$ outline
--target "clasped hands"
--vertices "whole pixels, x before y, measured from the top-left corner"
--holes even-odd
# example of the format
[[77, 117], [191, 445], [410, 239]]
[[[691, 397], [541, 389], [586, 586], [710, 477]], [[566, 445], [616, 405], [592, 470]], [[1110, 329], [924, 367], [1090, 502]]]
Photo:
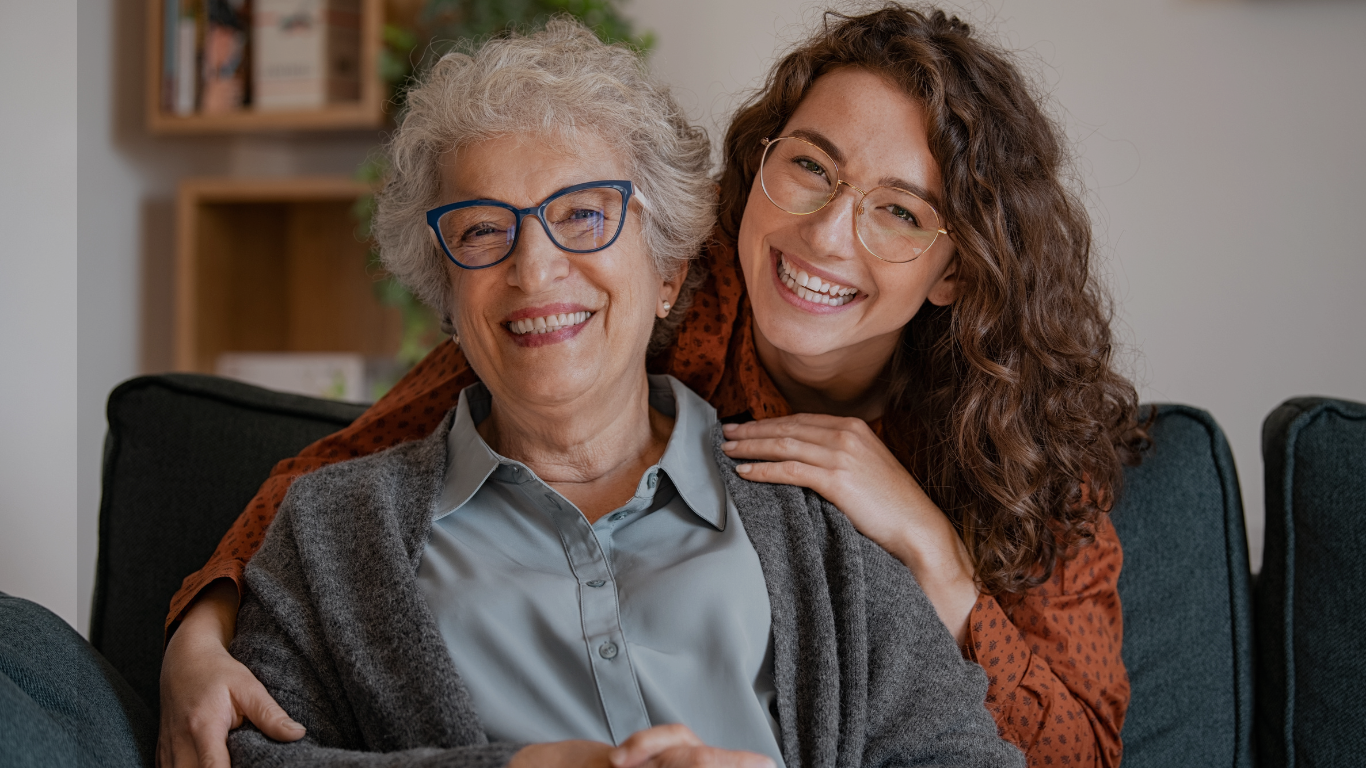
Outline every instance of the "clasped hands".
[[518, 752], [508, 764], [508, 768], [773, 768], [774, 764], [770, 758], [756, 753], [728, 750], [707, 746], [684, 725], [663, 725], [640, 731], [630, 736], [617, 747], [593, 741], [570, 741], [531, 745]]

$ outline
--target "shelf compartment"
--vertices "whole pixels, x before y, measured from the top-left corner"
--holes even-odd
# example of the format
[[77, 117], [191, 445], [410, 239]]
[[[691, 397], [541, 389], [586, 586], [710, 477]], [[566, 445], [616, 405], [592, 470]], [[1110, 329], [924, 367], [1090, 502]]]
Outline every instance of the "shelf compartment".
[[277, 179], [189, 179], [182, 182], [178, 192], [175, 318], [175, 362], [176, 370], [211, 373], [222, 352], [357, 352], [369, 357], [393, 358], [403, 337], [400, 312], [380, 304], [374, 295], [374, 282], [383, 277], [368, 265], [368, 245], [357, 236], [357, 224], [350, 211], [356, 200], [369, 191], [366, 185], [348, 178], [317, 177]]

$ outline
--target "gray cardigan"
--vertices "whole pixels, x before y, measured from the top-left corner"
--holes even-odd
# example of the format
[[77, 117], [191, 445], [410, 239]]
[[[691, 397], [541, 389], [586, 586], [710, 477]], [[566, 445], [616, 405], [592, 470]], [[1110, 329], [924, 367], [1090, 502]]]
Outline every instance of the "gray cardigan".
[[[489, 743], [416, 582], [446, 464], [450, 415], [430, 437], [320, 470], [295, 482], [246, 573], [247, 588], [231, 650], [309, 733], [298, 743], [276, 743], [249, 726], [231, 733], [229, 745], [234, 765], [453, 766], [463, 768], [504, 765], [523, 744]], [[965, 661], [908, 569], [859, 533], [837, 509], [810, 490], [742, 481], [720, 448], [720, 425], [714, 429], [715, 454], [726, 484], [759, 557], [771, 603], [777, 712], [786, 766], [1024, 766], [1024, 755], [998, 737], [995, 723], [982, 705], [988, 681], [980, 667]]]

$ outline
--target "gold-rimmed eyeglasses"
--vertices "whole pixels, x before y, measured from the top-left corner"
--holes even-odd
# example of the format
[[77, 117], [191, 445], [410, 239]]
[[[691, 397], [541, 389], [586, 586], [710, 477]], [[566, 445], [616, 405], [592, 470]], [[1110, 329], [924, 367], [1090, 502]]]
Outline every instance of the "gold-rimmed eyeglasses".
[[829, 154], [813, 143], [797, 136], [785, 136], [774, 139], [762, 139], [764, 150], [759, 173], [761, 186], [769, 200], [780, 209], [795, 215], [809, 215], [821, 210], [838, 196], [842, 183], [861, 195], [855, 205], [854, 228], [856, 237], [868, 252], [882, 261], [897, 263], [913, 261], [932, 246], [940, 235], [948, 234], [936, 209], [916, 194], [894, 186], [879, 186], [866, 191], [840, 178], [838, 166]]

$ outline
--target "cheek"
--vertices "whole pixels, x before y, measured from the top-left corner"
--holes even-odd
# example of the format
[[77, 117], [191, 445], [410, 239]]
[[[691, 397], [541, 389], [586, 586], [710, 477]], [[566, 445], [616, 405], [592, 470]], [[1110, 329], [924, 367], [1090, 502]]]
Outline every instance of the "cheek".
[[738, 235], [738, 254], [741, 264], [747, 275], [751, 273], [757, 263], [767, 259], [767, 253], [764, 244], [766, 236], [772, 231], [774, 224], [769, 215], [771, 208], [761, 191], [757, 195], [751, 194], [743, 215]]

